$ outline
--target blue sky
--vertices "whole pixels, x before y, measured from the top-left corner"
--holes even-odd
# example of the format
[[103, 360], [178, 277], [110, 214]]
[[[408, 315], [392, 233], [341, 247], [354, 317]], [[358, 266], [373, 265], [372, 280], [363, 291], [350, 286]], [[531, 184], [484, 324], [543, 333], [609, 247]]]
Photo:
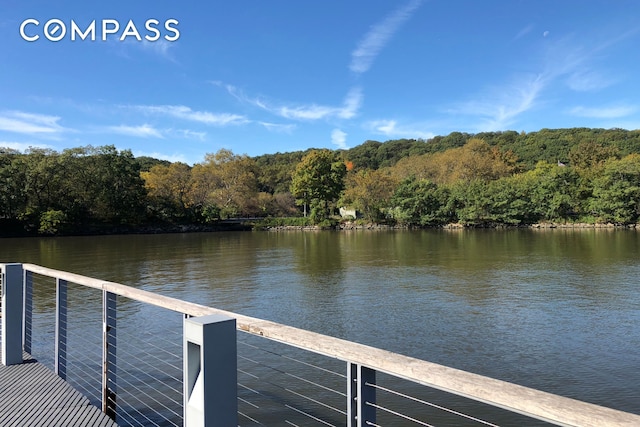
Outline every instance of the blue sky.
[[[531, 132], [542, 128], [589, 127], [640, 129], [640, 2], [629, 0], [610, 1], [490, 0], [336, 0], [136, 1], [111, 0], [107, 2], [2, 0], [0, 4], [0, 145], [14, 148], [43, 147], [59, 151], [71, 147], [113, 144], [120, 149], [131, 149], [136, 156], [145, 155], [192, 164], [204, 160], [204, 155], [225, 148], [248, 156], [313, 148], [350, 148], [370, 139], [427, 138], [456, 131], [470, 132], [510, 130]], [[44, 29], [51, 18], [61, 20], [68, 33], [58, 42], [47, 40]], [[95, 39], [70, 40], [72, 20], [82, 32], [96, 20]], [[116, 20], [120, 31], [104, 35], [101, 28], [104, 20]], [[164, 39], [177, 35], [162, 26], [174, 18], [179, 36], [174, 42]], [[20, 27], [26, 19], [39, 20], [24, 27], [26, 37], [40, 37], [32, 43], [21, 38]], [[159, 34], [144, 28], [148, 19], [157, 19]], [[55, 20], [49, 27], [52, 39], [62, 34]]]

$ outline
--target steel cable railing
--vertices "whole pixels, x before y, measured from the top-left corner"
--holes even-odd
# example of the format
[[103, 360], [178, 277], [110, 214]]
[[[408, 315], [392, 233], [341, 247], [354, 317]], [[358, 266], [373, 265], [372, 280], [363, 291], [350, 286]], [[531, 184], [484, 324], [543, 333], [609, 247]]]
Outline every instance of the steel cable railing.
[[[499, 427], [498, 425], [464, 413], [415, 397], [398, 391], [375, 384], [366, 383], [367, 386], [372, 387], [376, 389], [417, 403], [449, 413], [478, 423], [492, 427]], [[409, 420], [421, 425], [432, 426], [426, 422], [402, 415], [394, 414]], [[386, 411], [390, 410], [387, 408], [376, 407]]]
[[[181, 426], [183, 421], [182, 346], [181, 315], [164, 309], [152, 307], [137, 307], [138, 303], [131, 302], [120, 296], [117, 301], [118, 305], [126, 304], [133, 312], [117, 314], [115, 333], [117, 337], [116, 367], [113, 376], [118, 391], [116, 404], [119, 424], [137, 425], [133, 420], [144, 419], [144, 425], [165, 426]], [[156, 330], [158, 323], [162, 325], [161, 331]]]
[[[350, 342], [241, 315], [234, 315], [237, 322], [237, 397], [239, 422], [253, 425], [330, 426], [351, 425], [356, 415], [364, 425], [379, 426], [418, 425], [422, 426], [471, 425], [491, 426], [520, 424], [537, 425], [542, 423], [517, 412], [553, 421], [561, 425], [587, 425], [579, 419], [605, 420], [597, 425], [619, 425], [618, 420], [639, 426], [637, 416], [561, 397]], [[25, 317], [25, 340], [30, 339], [37, 358], [52, 365], [50, 354], [60, 351], [52, 358], [65, 368], [68, 381], [80, 385], [93, 400], [100, 400], [106, 408], [114, 408], [117, 422], [123, 426], [177, 426], [183, 424], [183, 352], [182, 321], [184, 316], [230, 315], [219, 310], [169, 298], [128, 287], [29, 264], [24, 284], [33, 289], [32, 308]], [[55, 291], [51, 277], [69, 287], [65, 310], [64, 334], [56, 330]], [[101, 379], [103, 352], [107, 360], [107, 392], [104, 396], [105, 384]], [[55, 339], [65, 339], [65, 346], [59, 346]], [[96, 381], [86, 380], [86, 376], [99, 377]]]
[[[272, 370], [277, 373], [296, 379], [309, 385], [315, 386], [320, 389], [346, 397], [346, 394], [309, 380], [282, 370], [284, 369], [277, 368], [243, 356], [237, 356], [241, 359]], [[288, 392], [307, 400], [346, 416], [346, 411], [336, 408], [332, 406], [290, 389], [290, 388], [267, 381], [270, 384], [279, 387], [284, 391]], [[252, 375], [255, 379], [260, 380], [260, 377]], [[245, 371], [239, 370], [241, 372], [246, 373]]]
[[[264, 415], [265, 404], [279, 407], [284, 419], [280, 421], [292, 425], [307, 425], [312, 422], [322, 425], [344, 425], [346, 414], [344, 408], [347, 393], [343, 392], [346, 375], [320, 366], [307, 360], [300, 360], [306, 353], [300, 350], [296, 356], [291, 356], [292, 350], [288, 346], [280, 345], [289, 354], [273, 349], [276, 344], [263, 340], [259, 343], [257, 338], [242, 334], [238, 339], [238, 370], [239, 374], [238, 383], [240, 390], [239, 402], [250, 405], [246, 411], [241, 410], [242, 415], [255, 423], [263, 423], [260, 415]], [[243, 391], [249, 391], [248, 399], [243, 398]], [[313, 370], [319, 373], [314, 379]], [[269, 344], [269, 348], [265, 348], [265, 344]]]

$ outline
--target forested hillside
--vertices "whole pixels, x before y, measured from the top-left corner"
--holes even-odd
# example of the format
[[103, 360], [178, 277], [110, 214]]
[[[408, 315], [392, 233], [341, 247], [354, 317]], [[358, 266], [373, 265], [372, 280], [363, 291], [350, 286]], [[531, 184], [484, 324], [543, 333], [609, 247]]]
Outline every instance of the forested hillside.
[[640, 215], [640, 131], [575, 128], [522, 133], [513, 131], [470, 134], [456, 132], [426, 140], [399, 139], [385, 142], [369, 141], [348, 150], [311, 150], [249, 157], [224, 150], [209, 154], [198, 164], [173, 163], [147, 157], [135, 158], [129, 150], [118, 151], [114, 146], [73, 148], [59, 152], [34, 148], [23, 152], [7, 149], [0, 149], [0, 218], [3, 234], [37, 233], [44, 234], [73, 233], [88, 229], [132, 228], [166, 224], [213, 224], [223, 217], [298, 217], [308, 214], [307, 222], [323, 223], [334, 221], [337, 207], [344, 206], [356, 209], [361, 220], [427, 226], [456, 222], [466, 225], [526, 224], [545, 221], [637, 223]]

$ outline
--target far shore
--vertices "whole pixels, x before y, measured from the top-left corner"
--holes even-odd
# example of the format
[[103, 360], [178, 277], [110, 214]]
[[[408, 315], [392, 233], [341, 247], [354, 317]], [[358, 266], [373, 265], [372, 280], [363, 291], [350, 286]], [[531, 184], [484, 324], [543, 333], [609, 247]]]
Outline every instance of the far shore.
[[543, 223], [511, 225], [507, 224], [498, 224], [468, 225], [457, 223], [453, 223], [437, 226], [394, 225], [370, 223], [366, 224], [360, 224], [352, 222], [341, 223], [334, 227], [312, 226], [278, 226], [260, 227], [256, 230], [265, 231], [311, 231], [334, 230], [340, 231], [363, 230], [381, 231], [390, 230], [427, 230], [431, 229], [454, 230], [495, 229], [493, 230], [516, 229], [549, 230], [557, 229], [570, 230], [608, 229], [606, 230], [627, 229], [631, 229], [640, 230], [640, 224], [624, 224], [602, 223], [591, 224], [589, 223]]
[[640, 224], [588, 223], [560, 223], [510, 224], [494, 224], [468, 225], [456, 223], [434, 226], [404, 225], [394, 225], [373, 223], [343, 222], [333, 226], [308, 225], [300, 226], [295, 225], [263, 226], [248, 223], [244, 224], [213, 224], [209, 225], [195, 224], [170, 224], [150, 225], [138, 227], [134, 226], [104, 227], [90, 227], [85, 229], [71, 230], [53, 235], [45, 235], [23, 230], [0, 230], [0, 238], [25, 237], [97, 236], [108, 235], [157, 234], [165, 234], [234, 231], [259, 231], [275, 232], [298, 231], [388, 231], [415, 230], [442, 230], [451, 231], [474, 230], [510, 230], [515, 229], [550, 230], [640, 230]]

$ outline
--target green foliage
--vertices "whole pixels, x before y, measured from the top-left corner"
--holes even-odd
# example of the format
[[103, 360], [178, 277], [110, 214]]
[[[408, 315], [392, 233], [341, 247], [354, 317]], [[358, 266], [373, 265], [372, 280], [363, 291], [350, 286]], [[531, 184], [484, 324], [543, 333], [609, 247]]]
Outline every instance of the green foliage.
[[296, 198], [299, 204], [310, 205], [312, 210], [312, 218], [318, 222], [329, 217], [329, 203], [338, 199], [344, 187], [344, 178], [346, 174], [346, 165], [341, 161], [336, 153], [329, 150], [313, 150], [298, 163], [292, 177], [291, 192]]
[[203, 162], [192, 166], [145, 157], [134, 158], [130, 150], [117, 150], [113, 145], [77, 147], [60, 152], [32, 147], [24, 153], [0, 147], [0, 219], [16, 228], [49, 234], [98, 228], [141, 225], [160, 222], [178, 223], [207, 222], [230, 216], [294, 216], [300, 212], [295, 203], [304, 204], [311, 216], [297, 221], [333, 224], [332, 213], [339, 199], [342, 206], [355, 208], [365, 221], [384, 221], [390, 218], [405, 224], [429, 226], [458, 221], [466, 225], [525, 224], [543, 221], [577, 221], [631, 223], [640, 221], [640, 130], [574, 128], [570, 129], [545, 129], [529, 133], [510, 131], [473, 134], [456, 132], [427, 140], [402, 139], [383, 142], [369, 141], [348, 150], [312, 150], [266, 155], [253, 158], [223, 150], [207, 155]]
[[138, 164], [141, 172], [149, 171], [153, 167], [159, 165], [165, 166], [169, 167], [172, 163], [166, 160], [162, 160], [147, 156], [140, 156], [135, 158], [136, 163]]
[[258, 228], [263, 227], [281, 227], [286, 226], [301, 227], [314, 225], [310, 217], [268, 217], [256, 222], [254, 226]]
[[286, 193], [290, 190], [292, 176], [296, 166], [306, 154], [308, 154], [311, 150], [286, 153], [266, 154], [254, 158], [256, 166], [258, 186], [260, 191], [273, 194]]
[[222, 212], [220, 208], [214, 204], [211, 204], [204, 206], [201, 212], [201, 216], [204, 223], [212, 223], [221, 219]]
[[61, 227], [66, 220], [66, 215], [64, 212], [57, 210], [49, 210], [40, 214], [40, 225], [38, 231], [40, 234], [44, 234], [53, 235], [59, 232]]
[[611, 159], [606, 163], [603, 174], [594, 180], [593, 189], [593, 197], [590, 206], [594, 214], [601, 222], [626, 223], [638, 222], [640, 214], [640, 154], [631, 154], [619, 160]]
[[441, 224], [448, 222], [452, 219], [447, 204], [449, 197], [448, 190], [444, 188], [439, 187], [435, 184], [427, 180], [417, 180], [413, 177], [405, 180], [399, 185], [391, 200], [391, 204], [393, 207], [392, 216], [399, 224], [413, 224], [425, 226], [429, 226]]
[[362, 169], [376, 169], [393, 166], [402, 158], [424, 154], [432, 151], [430, 145], [423, 140], [407, 139], [401, 139], [399, 140], [393, 140], [382, 143], [375, 141], [368, 141], [354, 148], [345, 151], [345, 157], [352, 161], [357, 168]]

